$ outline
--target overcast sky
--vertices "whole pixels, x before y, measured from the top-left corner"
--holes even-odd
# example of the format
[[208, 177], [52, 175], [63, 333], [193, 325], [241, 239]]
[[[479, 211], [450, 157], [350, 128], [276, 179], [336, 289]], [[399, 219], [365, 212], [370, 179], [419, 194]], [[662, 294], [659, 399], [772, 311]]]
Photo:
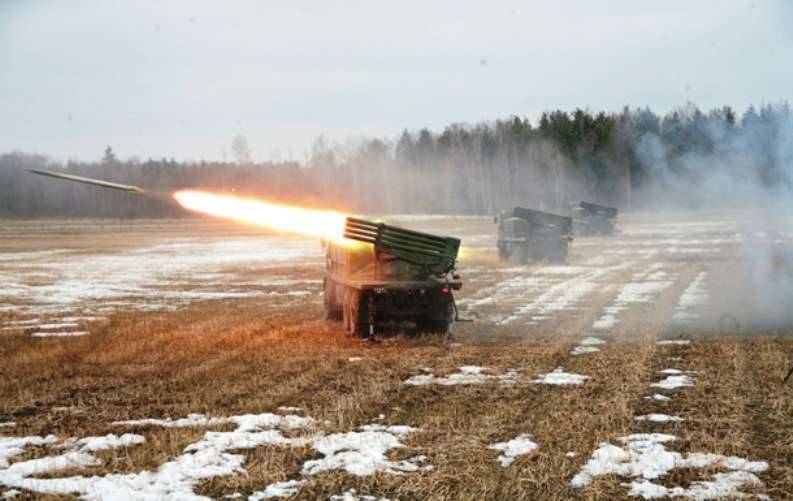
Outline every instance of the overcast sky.
[[474, 122], [517, 114], [535, 120], [543, 110], [584, 108], [618, 110], [624, 105], [647, 106], [662, 112], [691, 100], [704, 109], [728, 103], [741, 109], [749, 104], [789, 100], [793, 91], [793, 3], [784, 0], [544, 1], [298, 1], [0, 0], [0, 152], [15, 150], [46, 153], [56, 158], [97, 159], [108, 144], [122, 157], [173, 157], [177, 159], [218, 159], [238, 132], [247, 136], [255, 159], [302, 159], [319, 133], [339, 142], [358, 135], [394, 137], [403, 129], [438, 128], [453, 122]]

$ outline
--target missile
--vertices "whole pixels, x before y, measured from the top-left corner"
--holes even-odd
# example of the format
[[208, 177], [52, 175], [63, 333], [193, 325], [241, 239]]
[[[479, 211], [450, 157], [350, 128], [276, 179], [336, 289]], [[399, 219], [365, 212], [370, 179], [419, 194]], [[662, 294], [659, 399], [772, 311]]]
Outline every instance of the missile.
[[37, 169], [29, 169], [29, 172], [39, 175], [72, 181], [98, 186], [100, 187], [114, 189], [136, 194], [148, 194], [144, 189], [137, 186], [120, 184], [106, 181], [89, 178], [73, 175]]

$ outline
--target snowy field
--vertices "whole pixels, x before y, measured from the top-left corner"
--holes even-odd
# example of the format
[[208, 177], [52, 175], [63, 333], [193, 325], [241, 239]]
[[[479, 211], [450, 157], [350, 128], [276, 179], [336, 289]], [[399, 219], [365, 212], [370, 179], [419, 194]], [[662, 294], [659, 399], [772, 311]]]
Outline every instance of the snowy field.
[[67, 232], [42, 235], [40, 224], [0, 223], [0, 494], [1, 498], [63, 496], [87, 499], [661, 499], [784, 499], [793, 488], [793, 400], [790, 389], [781, 385], [793, 344], [779, 334], [793, 334], [793, 323], [784, 299], [793, 293], [793, 232], [789, 215], [706, 213], [623, 217], [619, 236], [575, 239], [568, 263], [519, 266], [495, 258], [495, 229], [490, 218], [429, 216], [392, 217], [415, 229], [459, 236], [464, 242], [458, 269], [464, 283], [456, 303], [467, 322], [455, 323], [451, 338], [390, 337], [372, 346], [343, 336], [340, 324], [323, 320], [321, 290], [323, 259], [318, 241], [219, 226], [162, 222], [151, 235], [145, 227], [108, 223], [101, 230], [72, 224]]

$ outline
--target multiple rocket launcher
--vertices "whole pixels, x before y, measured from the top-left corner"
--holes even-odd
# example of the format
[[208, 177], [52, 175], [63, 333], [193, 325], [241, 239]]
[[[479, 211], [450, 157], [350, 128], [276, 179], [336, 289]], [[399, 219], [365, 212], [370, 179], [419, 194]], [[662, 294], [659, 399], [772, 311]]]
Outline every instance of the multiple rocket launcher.
[[574, 235], [612, 235], [616, 230], [614, 225], [617, 214], [617, 208], [586, 202], [572, 202], [569, 207], [571, 216], [565, 216], [519, 207], [499, 213], [495, 219], [498, 229], [497, 249], [500, 259], [513, 261], [519, 264], [525, 264], [530, 261], [542, 261], [565, 262], [569, 255], [569, 248]]
[[[329, 318], [343, 317], [346, 332], [356, 335], [366, 332], [373, 337], [375, 326], [395, 319], [410, 320], [420, 330], [431, 332], [446, 332], [457, 313], [452, 292], [462, 285], [454, 271], [461, 241], [457, 238], [434, 235], [353, 217], [338, 215], [339, 223], [343, 217], [343, 230], [326, 245], [327, 266], [324, 290], [326, 312]], [[515, 259], [521, 263], [534, 260], [566, 261], [574, 232], [586, 234], [613, 234], [617, 209], [585, 202], [577, 202], [570, 207], [573, 218], [520, 207], [497, 214], [499, 256], [503, 259]], [[144, 190], [140, 187], [44, 170], [30, 169], [35, 174], [174, 202], [174, 195]], [[310, 213], [310, 217], [328, 217], [327, 212], [293, 209], [260, 202], [276, 212], [263, 211], [261, 225], [283, 229], [291, 228], [288, 221], [266, 221], [275, 214], [288, 218], [289, 210], [297, 217]], [[355, 249], [343, 244], [344, 239], [371, 244], [371, 251], [364, 259], [363, 266], [350, 266], [355, 262], [362, 263]], [[222, 211], [202, 210], [208, 213], [250, 222], [250, 206], [245, 206], [246, 214], [228, 215]], [[215, 197], [222, 199], [209, 204], [240, 203], [235, 197]], [[259, 204], [254, 201], [242, 201], [247, 204]]]

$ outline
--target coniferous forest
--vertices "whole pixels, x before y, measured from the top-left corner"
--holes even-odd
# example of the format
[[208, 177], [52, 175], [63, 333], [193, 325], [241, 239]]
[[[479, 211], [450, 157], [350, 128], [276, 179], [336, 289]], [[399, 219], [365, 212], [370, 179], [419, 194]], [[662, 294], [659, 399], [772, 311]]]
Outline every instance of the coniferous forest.
[[102, 158], [94, 161], [58, 161], [36, 152], [8, 152], [0, 155], [0, 217], [177, 217], [187, 215], [176, 207], [143, 197], [34, 176], [25, 169], [41, 168], [136, 185], [159, 192], [195, 188], [361, 213], [426, 213], [487, 214], [516, 205], [561, 212], [569, 201], [585, 199], [629, 210], [757, 206], [783, 204], [793, 200], [793, 123], [789, 104], [767, 104], [738, 111], [728, 106], [704, 111], [691, 103], [661, 115], [649, 109], [628, 109], [615, 113], [584, 110], [544, 112], [535, 124], [519, 116], [474, 124], [452, 124], [441, 130], [406, 130], [396, 138], [365, 138], [338, 145], [318, 137], [302, 165], [294, 162], [253, 162], [244, 137], [237, 137], [232, 144], [233, 162], [118, 159], [110, 145], [97, 145]]

